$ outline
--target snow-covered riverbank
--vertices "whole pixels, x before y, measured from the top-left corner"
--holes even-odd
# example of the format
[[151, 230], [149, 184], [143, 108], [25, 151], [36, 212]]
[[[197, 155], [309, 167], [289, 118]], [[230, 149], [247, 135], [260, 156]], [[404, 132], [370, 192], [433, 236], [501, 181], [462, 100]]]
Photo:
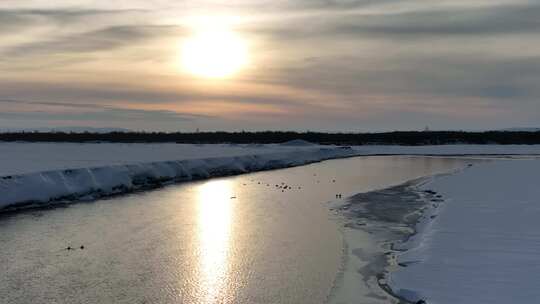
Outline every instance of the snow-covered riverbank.
[[426, 177], [389, 188], [353, 195], [337, 205], [336, 210], [343, 216], [345, 223], [344, 229], [346, 265], [338, 282], [339, 287], [331, 303], [354, 303], [358, 295], [369, 296], [370, 303], [402, 303], [403, 299], [411, 303], [443, 304], [466, 303], [532, 303], [540, 297], [536, 284], [539, 280], [540, 250], [540, 239], [538, 219], [540, 215], [540, 189], [537, 184], [540, 177], [540, 159], [524, 159], [480, 161], [471, 159], [467, 167], [452, 173]]
[[475, 155], [504, 154], [523, 155], [540, 154], [540, 145], [455, 145], [410, 147], [404, 146], [361, 146], [345, 149], [332, 146], [313, 145], [303, 141], [293, 141], [288, 143], [263, 145], [257, 144], [240, 145], [228, 144], [205, 145], [185, 144], [142, 144], [80, 143], [0, 143], [0, 209], [16, 204], [31, 204], [62, 200], [90, 199], [107, 195], [128, 192], [169, 182], [181, 181], [301, 165], [321, 160], [358, 155]]
[[[39, 205], [60, 201], [72, 201], [80, 199], [93, 199], [110, 195], [129, 192], [139, 189], [154, 187], [167, 183], [186, 181], [205, 178], [302, 165], [328, 159], [354, 156], [355, 150], [336, 147], [306, 146], [299, 147], [271, 145], [272, 146], [240, 147], [199, 147], [193, 146], [181, 148], [190, 149], [190, 153], [177, 154], [178, 160], [168, 160], [148, 162], [138, 162], [122, 161], [123, 155], [113, 153], [97, 156], [98, 160], [86, 160], [90, 165], [101, 164], [100, 166], [79, 167], [71, 168], [75, 163], [79, 164], [81, 155], [73, 155], [65, 161], [51, 162], [52, 170], [32, 172], [34, 163], [39, 167], [47, 164], [47, 157], [51, 155], [44, 155], [43, 163], [33, 162], [17, 169], [26, 173], [9, 175], [4, 173], [14, 171], [6, 168], [0, 178], [0, 209], [8, 207], [19, 207]], [[88, 155], [93, 148], [104, 149], [97, 145], [80, 149]], [[157, 149], [154, 159], [165, 158]], [[203, 157], [209, 155], [233, 155], [218, 157]], [[2, 163], [8, 168], [14, 167], [6, 164], [5, 159]], [[17, 156], [12, 156], [15, 160], [20, 160]], [[124, 157], [129, 160], [134, 155]], [[58, 148], [53, 144], [50, 148]], [[108, 157], [110, 163], [106, 166]]]
[[[166, 143], [162, 144], [136, 144], [102, 143], [13, 143], [0, 142], [0, 176], [31, 173], [56, 170], [107, 166], [166, 161], [249, 155], [256, 155], [300, 150], [321, 147], [300, 141], [294, 141], [287, 144], [271, 144], [267, 145], [253, 144], [242, 145], [226, 144], [212, 144], [206, 145]], [[352, 147], [361, 155], [494, 155], [528, 155], [535, 154], [540, 155], [540, 145], [451, 145], [429, 146], [391, 146], [370, 145]]]
[[354, 148], [361, 150], [361, 153], [367, 155], [417, 155], [450, 156], [477, 155], [540, 155], [540, 145], [479, 145], [458, 144], [454, 145], [437, 145], [415, 146], [381, 145], [374, 145], [358, 146]]
[[212, 145], [182, 144], [133, 144], [111, 143], [25, 143], [21, 142], [13, 143], [0, 142], [0, 176], [25, 174], [30, 173], [68, 169], [96, 167], [170, 161], [251, 155], [257, 155], [286, 152], [321, 147], [300, 142], [290, 144], [278, 145], [241, 145], [219, 144]]
[[423, 190], [434, 191], [445, 200], [440, 206], [435, 198], [435, 205], [427, 212], [422, 224], [421, 232], [409, 240], [405, 245], [408, 250], [398, 256], [398, 264], [403, 265], [390, 275], [389, 284], [393, 292], [411, 301], [425, 300], [428, 304], [481, 303], [535, 303], [540, 297], [540, 291], [537, 287], [540, 270], [540, 221], [540, 188], [537, 183], [540, 178], [540, 160], [513, 160], [479, 164], [453, 175], [439, 177], [422, 187]]

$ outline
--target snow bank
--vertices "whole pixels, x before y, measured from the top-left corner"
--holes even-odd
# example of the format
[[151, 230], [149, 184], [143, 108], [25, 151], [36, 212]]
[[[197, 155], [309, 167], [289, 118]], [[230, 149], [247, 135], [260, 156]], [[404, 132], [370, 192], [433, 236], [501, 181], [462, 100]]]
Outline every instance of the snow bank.
[[20, 207], [24, 206], [49, 203], [54, 201], [73, 200], [84, 198], [97, 198], [103, 196], [127, 192], [148, 187], [154, 187], [163, 183], [184, 181], [219, 176], [229, 175], [262, 170], [296, 166], [328, 159], [352, 156], [355, 152], [351, 149], [335, 148], [313, 148], [281, 152], [213, 158], [189, 159], [174, 161], [166, 161], [115, 165], [74, 169], [65, 169], [14, 175], [5, 175], [0, 178], [0, 209], [10, 206]]
[[[16, 175], [46, 171], [130, 164], [135, 163], [166, 161], [247, 155], [255, 155], [317, 148], [323, 147], [302, 141], [300, 145], [296, 140], [291, 143], [275, 144], [257, 144], [239, 145], [217, 144], [176, 144], [170, 143], [148, 144], [92, 143], [14, 143], [0, 142], [0, 176], [7, 175]], [[452, 145], [430, 146], [385, 146], [368, 145], [352, 147], [361, 155], [444, 155], [519, 154], [535, 154], [540, 155], [540, 145]]]
[[435, 191], [446, 200], [437, 210], [431, 210], [434, 220], [424, 224], [422, 231], [410, 240], [409, 245], [414, 246], [398, 257], [399, 263], [404, 266], [391, 274], [389, 283], [394, 293], [412, 301], [423, 299], [429, 304], [480, 303], [536, 303], [540, 297], [538, 286], [540, 279], [540, 188], [537, 183], [540, 178], [540, 160], [514, 160], [492, 162], [474, 166], [454, 175], [443, 176], [424, 186], [424, 190], [430, 189]]
[[355, 146], [354, 148], [360, 150], [358, 151], [365, 155], [444, 155], [448, 156], [457, 155], [540, 155], [540, 145], [459, 145], [437, 145], [415, 146], [380, 145], [375, 145]]
[[314, 144], [304, 140], [298, 139], [294, 140], [293, 140], [285, 142], [280, 144], [282, 146], [313, 146]]
[[177, 144], [171, 143], [149, 144], [94, 143], [0, 143], [0, 175], [16, 175], [46, 171], [66, 169], [96, 167], [137, 163], [220, 157], [227, 157], [245, 155], [255, 155], [280, 152], [295, 151], [304, 147], [288, 147], [276, 145], [239, 145], [217, 144]]

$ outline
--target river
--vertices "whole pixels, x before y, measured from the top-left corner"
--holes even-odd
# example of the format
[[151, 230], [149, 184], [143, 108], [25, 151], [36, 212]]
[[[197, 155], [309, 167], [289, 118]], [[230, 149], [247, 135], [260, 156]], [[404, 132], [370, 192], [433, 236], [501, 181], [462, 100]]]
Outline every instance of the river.
[[166, 186], [159, 189], [96, 201], [75, 203], [67, 206], [0, 215], [0, 303], [297, 303], [323, 303], [327, 301], [343, 261], [344, 243], [339, 220], [329, 210], [327, 203], [357, 193], [383, 188], [423, 176], [449, 171], [464, 166], [467, 161], [455, 158], [388, 156], [376, 156], [331, 160], [305, 166]]

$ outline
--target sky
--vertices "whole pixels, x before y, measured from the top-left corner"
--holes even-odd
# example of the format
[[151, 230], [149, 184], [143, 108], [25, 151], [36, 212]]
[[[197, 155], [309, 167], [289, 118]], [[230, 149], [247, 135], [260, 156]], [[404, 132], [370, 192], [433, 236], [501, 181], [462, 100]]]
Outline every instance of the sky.
[[[294, 1], [272, 0], [198, 0], [93, 0], [1, 0], [0, 5], [0, 129], [24, 129], [75, 126], [103, 127], [169, 131], [220, 130], [376, 131], [433, 129], [478, 130], [540, 126], [540, 1], [504, 0], [298, 0]], [[242, 42], [241, 64], [225, 77], [208, 77], [186, 67], [186, 60], [200, 66], [208, 64], [209, 68], [234, 62], [237, 51], [230, 39], [219, 39], [208, 47], [197, 47], [187, 56], [186, 46], [209, 29], [232, 34]]]

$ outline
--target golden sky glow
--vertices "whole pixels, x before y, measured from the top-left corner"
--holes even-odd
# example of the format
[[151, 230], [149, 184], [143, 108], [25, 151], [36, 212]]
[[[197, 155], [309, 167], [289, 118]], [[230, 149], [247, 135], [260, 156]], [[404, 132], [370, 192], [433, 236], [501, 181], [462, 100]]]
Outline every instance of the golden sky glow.
[[236, 1], [211, 0], [197, 1], [155, 0], [95, 1], [61, 0], [19, 0], [0, 2], [0, 129], [11, 129], [71, 126], [116, 127], [138, 130], [192, 131], [197, 130], [269, 130], [374, 131], [405, 129], [421, 129], [428, 125], [433, 129], [481, 129], [536, 125], [540, 119], [538, 86], [540, 47], [538, 19], [540, 4], [533, 0], [376, 1], [354, 0], [319, 1], [307, 0], [283, 1], [248, 0]]

